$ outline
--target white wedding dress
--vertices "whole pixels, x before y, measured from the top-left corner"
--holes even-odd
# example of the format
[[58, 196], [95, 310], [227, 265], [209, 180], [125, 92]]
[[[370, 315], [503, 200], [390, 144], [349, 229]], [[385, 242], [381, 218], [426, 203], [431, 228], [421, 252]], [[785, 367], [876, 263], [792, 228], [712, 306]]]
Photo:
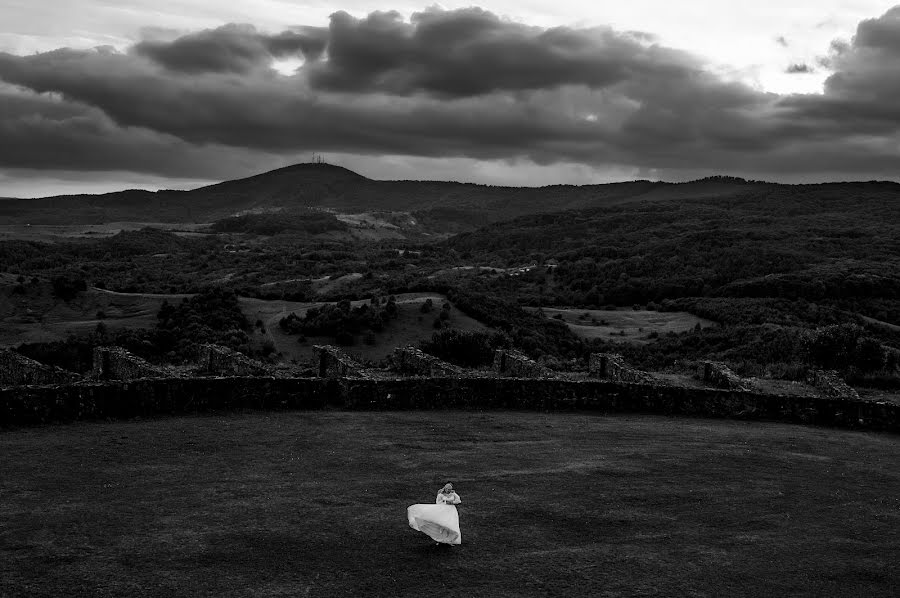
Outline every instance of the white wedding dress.
[[461, 536], [458, 512], [455, 505], [462, 503], [460, 497], [454, 492], [450, 494], [444, 494], [439, 492], [436, 499], [436, 504], [415, 504], [407, 508], [408, 520], [410, 527], [426, 534], [437, 542], [457, 545], [461, 544]]

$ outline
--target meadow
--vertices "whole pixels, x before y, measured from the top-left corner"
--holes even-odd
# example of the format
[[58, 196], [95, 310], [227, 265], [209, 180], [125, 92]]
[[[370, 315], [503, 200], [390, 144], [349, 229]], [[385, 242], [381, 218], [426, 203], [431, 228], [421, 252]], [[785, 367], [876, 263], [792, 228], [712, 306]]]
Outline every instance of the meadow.
[[[464, 596], [890, 596], [900, 591], [900, 474], [900, 437], [783, 425], [635, 416], [448, 411], [363, 413], [337, 412], [247, 413], [109, 423], [82, 423], [0, 433], [0, 596]], [[462, 546], [441, 548], [406, 526], [405, 509], [410, 503], [432, 502], [438, 487], [451, 479], [461, 496]]]
[[624, 342], [642, 344], [650, 342], [660, 335], [671, 333], [679, 334], [692, 331], [699, 325], [700, 329], [718, 326], [716, 322], [685, 312], [665, 312], [627, 309], [617, 310], [604, 310], [549, 308], [541, 308], [546, 316], [564, 321], [575, 334], [587, 340], [600, 339], [610, 342]]

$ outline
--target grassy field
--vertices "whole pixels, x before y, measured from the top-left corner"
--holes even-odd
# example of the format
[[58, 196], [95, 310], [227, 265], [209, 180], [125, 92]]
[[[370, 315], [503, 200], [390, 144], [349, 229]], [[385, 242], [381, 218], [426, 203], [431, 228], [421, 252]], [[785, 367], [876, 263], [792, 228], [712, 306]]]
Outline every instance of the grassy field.
[[[430, 339], [434, 332], [433, 323], [447, 297], [434, 293], [409, 293], [397, 295], [398, 317], [390, 322], [383, 332], [375, 334], [375, 344], [367, 346], [360, 335], [354, 345], [346, 348], [348, 352], [363, 359], [378, 361], [389, 355], [397, 347], [409, 345], [417, 346], [421, 341]], [[285, 360], [309, 361], [313, 356], [313, 346], [319, 344], [335, 344], [334, 338], [326, 337], [308, 337], [306, 342], [298, 344], [298, 336], [283, 333], [278, 322], [291, 311], [302, 317], [309, 308], [323, 305], [323, 303], [299, 303], [241, 298], [242, 310], [250, 321], [262, 320], [266, 328], [265, 338], [272, 339], [277, 351], [283, 353]], [[451, 309], [449, 325], [458, 330], [487, 330], [486, 326], [456, 309]], [[421, 313], [420, 308], [428, 298], [432, 299], [435, 309], [427, 314]], [[354, 307], [369, 302], [364, 300], [350, 302]], [[256, 338], [260, 343], [263, 338]]]
[[[149, 328], [156, 325], [158, 312], [164, 300], [174, 303], [190, 295], [166, 294], [119, 293], [91, 288], [70, 302], [65, 302], [53, 296], [49, 284], [27, 285], [25, 294], [19, 295], [12, 292], [15, 278], [10, 275], [0, 275], [0, 346], [14, 346], [24, 342], [46, 342], [63, 340], [72, 334], [81, 335], [93, 332], [101, 321], [111, 331], [132, 328]], [[98, 312], [103, 312], [103, 318], [98, 318]]]
[[[91, 288], [67, 303], [53, 296], [49, 284], [28, 285], [26, 294], [18, 295], [12, 292], [16, 278], [8, 274], [0, 274], [0, 347], [17, 345], [24, 342], [46, 342], [64, 340], [71, 334], [84, 335], [94, 331], [101, 321], [111, 331], [133, 328], [153, 328], [157, 322], [157, 315], [164, 301], [176, 303], [191, 295], [168, 294], [120, 293]], [[398, 346], [417, 345], [420, 341], [430, 339], [434, 331], [433, 324], [446, 297], [435, 293], [410, 293], [397, 296], [398, 316], [382, 332], [375, 334], [375, 345], [366, 345], [361, 336], [348, 351], [364, 359], [381, 360]], [[239, 301], [243, 312], [252, 324], [261, 319], [266, 330], [253, 329], [253, 340], [258, 346], [270, 339], [286, 361], [295, 360], [303, 362], [312, 359], [314, 344], [334, 344], [334, 338], [310, 337], [303, 345], [297, 342], [298, 337], [283, 333], [277, 323], [291, 311], [301, 316], [311, 307], [322, 306], [323, 302], [297, 302], [240, 297]], [[486, 330], [484, 325], [458, 310], [451, 310], [449, 325], [460, 330]], [[428, 314], [422, 314], [419, 308], [429, 297], [434, 302], [435, 310]], [[369, 302], [361, 300], [352, 302], [354, 306]], [[97, 317], [101, 311], [103, 319]]]
[[[90, 423], [0, 433], [0, 596], [511, 596], [892, 596], [900, 592], [900, 438], [781, 425], [629, 416], [552, 415], [524, 413], [367, 413], [315, 412], [174, 418], [122, 423]], [[438, 547], [406, 526], [405, 509], [410, 503], [430, 502], [445, 480], [452, 480], [461, 496], [462, 547]]]
[[149, 227], [187, 234], [194, 233], [208, 227], [209, 224], [179, 223], [133, 222], [111, 222], [103, 224], [46, 225], [0, 224], [0, 241], [7, 240], [18, 240], [48, 242], [63, 241], [68, 241], [76, 239], [85, 239], [92, 240], [110, 237], [123, 231], [133, 231]]
[[597, 338], [614, 342], [645, 343], [651, 341], [651, 332], [661, 335], [671, 332], [680, 333], [693, 329], [698, 323], [703, 328], [718, 326], [715, 322], [684, 312], [665, 312], [623, 309], [619, 310], [595, 310], [548, 308], [542, 309], [548, 317], [561, 316], [573, 332], [579, 336], [588, 340]]

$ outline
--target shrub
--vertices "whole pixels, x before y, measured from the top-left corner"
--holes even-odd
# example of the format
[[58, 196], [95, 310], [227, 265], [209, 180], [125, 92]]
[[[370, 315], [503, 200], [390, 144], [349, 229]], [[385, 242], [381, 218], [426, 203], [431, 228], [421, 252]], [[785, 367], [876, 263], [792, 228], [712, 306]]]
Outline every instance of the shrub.
[[80, 292], [86, 291], [87, 287], [86, 281], [77, 275], [71, 274], [65, 274], [54, 277], [51, 282], [52, 286], [53, 295], [61, 299], [66, 302], [73, 300]]
[[[508, 335], [494, 332], [462, 331], [451, 329], [445, 329], [433, 334], [431, 340], [420, 343], [420, 349], [443, 360], [465, 367], [479, 367], [493, 363], [493, 354], [495, 349], [511, 347], [512, 343]], [[434, 321], [439, 324], [440, 320]]]
[[803, 348], [809, 362], [821, 368], [846, 371], [850, 368], [855, 368], [863, 372], [870, 372], [881, 368], [884, 363], [884, 352], [880, 343], [874, 339], [863, 336], [863, 329], [855, 324], [838, 324], [806, 332], [802, 340]]

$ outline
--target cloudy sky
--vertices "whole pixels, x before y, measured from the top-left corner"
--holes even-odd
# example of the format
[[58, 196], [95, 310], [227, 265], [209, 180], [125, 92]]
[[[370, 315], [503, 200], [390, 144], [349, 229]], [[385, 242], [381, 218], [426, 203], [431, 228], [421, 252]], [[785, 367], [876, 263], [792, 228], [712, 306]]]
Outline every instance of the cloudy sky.
[[900, 6], [872, 0], [797, 0], [784, 3], [650, 0], [586, 3], [573, 0], [486, 0], [475, 7], [464, 3], [420, 4], [397, 0], [388, 5], [359, 0], [338, 3], [275, 0], [0, 0], [0, 196], [37, 196], [67, 192], [98, 192], [126, 188], [187, 188], [309, 160], [314, 152], [373, 178], [458, 180], [519, 185], [602, 182], [643, 178], [681, 181], [717, 173], [788, 182], [900, 178]]

